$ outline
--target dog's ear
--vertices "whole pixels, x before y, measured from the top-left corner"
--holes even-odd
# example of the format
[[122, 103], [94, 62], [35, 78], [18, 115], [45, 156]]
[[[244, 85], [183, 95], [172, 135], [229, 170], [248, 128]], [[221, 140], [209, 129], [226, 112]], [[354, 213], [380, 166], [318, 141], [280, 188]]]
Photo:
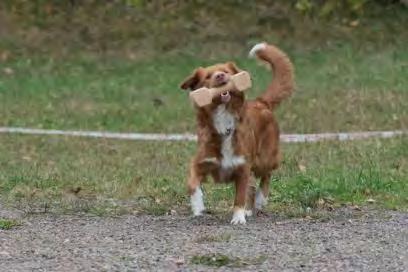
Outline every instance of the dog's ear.
[[194, 90], [200, 81], [205, 71], [204, 72], [204, 68], [200, 67], [199, 67], [188, 77], [180, 84], [180, 88], [186, 90], [191, 89], [189, 90]]
[[227, 66], [233, 73], [234, 74], [241, 72], [242, 70], [239, 68], [237, 66], [234, 62], [227, 62], [226, 64]]

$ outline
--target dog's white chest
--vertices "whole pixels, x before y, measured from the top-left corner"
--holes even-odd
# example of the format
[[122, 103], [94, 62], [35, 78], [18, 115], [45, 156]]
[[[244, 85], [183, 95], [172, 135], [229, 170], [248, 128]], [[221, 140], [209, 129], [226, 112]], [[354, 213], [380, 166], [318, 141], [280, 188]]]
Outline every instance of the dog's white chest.
[[228, 131], [233, 132], [231, 131], [235, 129], [235, 120], [233, 115], [229, 112], [227, 110], [224, 104], [222, 104], [217, 107], [213, 114], [213, 122], [214, 126], [218, 133], [222, 135], [226, 135]]
[[233, 150], [232, 140], [235, 129], [235, 125], [236, 125], [234, 116], [229, 112], [227, 110], [224, 104], [217, 107], [213, 114], [213, 123], [215, 128], [219, 134], [223, 137], [222, 141], [221, 152], [222, 158], [221, 163], [221, 167], [225, 169], [232, 168], [236, 167], [245, 163], [245, 160], [243, 156], [238, 156], [234, 154], [234, 148]]

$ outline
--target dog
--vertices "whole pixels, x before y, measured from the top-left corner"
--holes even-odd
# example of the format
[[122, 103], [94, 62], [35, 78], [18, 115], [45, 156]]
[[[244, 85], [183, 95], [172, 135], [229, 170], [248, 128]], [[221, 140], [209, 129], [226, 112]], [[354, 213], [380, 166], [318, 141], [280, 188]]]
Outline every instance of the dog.
[[[294, 71], [292, 63], [286, 54], [274, 45], [260, 42], [251, 49], [249, 55], [269, 64], [273, 71], [273, 79], [263, 94], [252, 101], [246, 101], [244, 93], [232, 90], [215, 97], [210, 105], [196, 109], [198, 147], [197, 152], [191, 161], [187, 186], [190, 197], [192, 213], [196, 216], [200, 216], [205, 209], [201, 184], [209, 175], [216, 183], [225, 182], [233, 182], [235, 186], [235, 197], [231, 224], [246, 224], [246, 216], [251, 216], [255, 209], [259, 210], [268, 203], [269, 185], [272, 171], [278, 168], [280, 160], [279, 139], [279, 127], [273, 112], [276, 107], [293, 93], [294, 87]], [[241, 71], [233, 61], [210, 66], [205, 68], [199, 67], [181, 83], [180, 87], [185, 90], [195, 90], [201, 87], [218, 87], [228, 83], [230, 76]], [[260, 185], [256, 191], [256, 178], [260, 179]]]

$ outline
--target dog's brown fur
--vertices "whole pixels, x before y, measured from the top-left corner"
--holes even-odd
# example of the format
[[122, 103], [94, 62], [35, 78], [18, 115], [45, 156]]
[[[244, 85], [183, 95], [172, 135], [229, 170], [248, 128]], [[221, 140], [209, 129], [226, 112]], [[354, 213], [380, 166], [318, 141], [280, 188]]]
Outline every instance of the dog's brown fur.
[[[232, 132], [232, 147], [234, 155], [245, 157], [245, 162], [236, 166], [225, 168], [221, 167], [221, 162], [223, 158], [222, 146], [225, 135], [220, 135], [214, 124], [214, 112], [222, 103], [219, 97], [213, 99], [212, 104], [202, 108], [196, 108], [197, 118], [198, 150], [191, 163], [189, 176], [187, 184], [190, 195], [192, 195], [209, 174], [217, 182], [227, 182], [231, 181], [235, 183], [236, 191], [234, 205], [234, 210], [244, 207], [246, 202], [246, 209], [253, 209], [255, 196], [255, 178], [260, 178], [260, 190], [266, 199], [269, 193], [269, 183], [272, 171], [278, 167], [280, 155], [279, 148], [279, 129], [278, 124], [274, 116], [273, 111], [280, 102], [292, 94], [294, 86], [293, 66], [286, 54], [273, 45], [264, 44], [263, 48], [254, 52], [258, 58], [270, 64], [273, 69], [274, 78], [264, 94], [252, 101], [246, 101], [243, 92], [230, 92], [231, 100], [225, 104], [225, 108], [235, 119], [235, 128]], [[193, 90], [203, 86], [208, 87], [217, 87], [217, 82], [214, 77], [221, 72], [227, 77], [240, 71], [233, 62], [223, 63], [204, 68], [199, 68], [181, 84], [181, 88]]]

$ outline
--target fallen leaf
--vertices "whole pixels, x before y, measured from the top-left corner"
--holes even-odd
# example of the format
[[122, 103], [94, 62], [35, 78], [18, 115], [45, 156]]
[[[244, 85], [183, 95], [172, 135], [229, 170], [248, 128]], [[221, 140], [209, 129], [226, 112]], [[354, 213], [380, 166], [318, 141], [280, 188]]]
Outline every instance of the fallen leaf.
[[11, 54], [7, 51], [5, 51], [1, 53], [0, 56], [1, 61], [5, 62], [6, 61], [9, 59], [10, 55]]
[[3, 73], [7, 75], [13, 75], [14, 74], [14, 70], [11, 68], [7, 67], [3, 69]]
[[361, 208], [359, 206], [355, 205], [350, 207], [354, 210], [361, 211]]
[[176, 258], [175, 262], [177, 265], [181, 265], [185, 263], [184, 257], [183, 259], [182, 257], [177, 259]]
[[317, 202], [317, 203], [319, 206], [323, 206], [325, 204], [325, 200], [321, 198], [319, 198]]
[[359, 21], [357, 20], [353, 20], [355, 21], [351, 21], [349, 25], [352, 27], [357, 27], [359, 25]]
[[166, 259], [174, 263], [178, 266], [182, 265], [186, 262], [185, 261], [184, 257], [172, 257], [168, 259]]
[[135, 54], [132, 52], [128, 52], [127, 57], [131, 60], [135, 60], [137, 58], [136, 54]]
[[170, 215], [177, 215], [177, 211], [172, 209], [170, 211]]
[[298, 168], [301, 172], [305, 172], [306, 170], [306, 166], [302, 165], [303, 164], [298, 164]]

